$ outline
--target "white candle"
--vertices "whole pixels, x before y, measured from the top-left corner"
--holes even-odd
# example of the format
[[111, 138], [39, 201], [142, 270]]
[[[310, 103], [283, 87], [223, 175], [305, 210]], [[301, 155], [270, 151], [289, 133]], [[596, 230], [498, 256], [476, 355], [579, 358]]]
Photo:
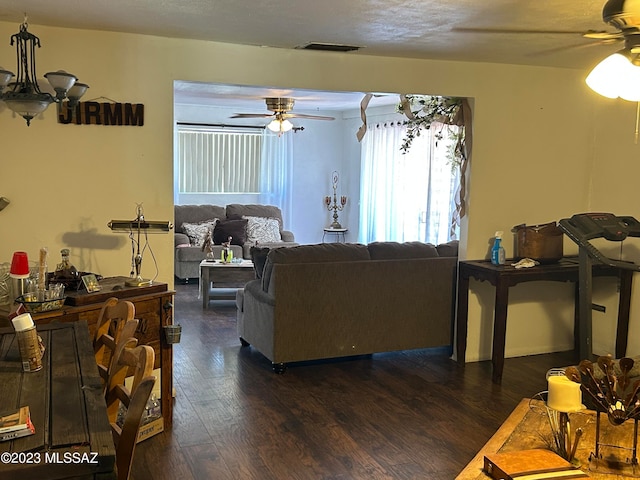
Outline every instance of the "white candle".
[[548, 379], [548, 393], [547, 406], [559, 412], [575, 412], [582, 409], [582, 394], [580, 388], [580, 384], [572, 381], [565, 376], [552, 375]]

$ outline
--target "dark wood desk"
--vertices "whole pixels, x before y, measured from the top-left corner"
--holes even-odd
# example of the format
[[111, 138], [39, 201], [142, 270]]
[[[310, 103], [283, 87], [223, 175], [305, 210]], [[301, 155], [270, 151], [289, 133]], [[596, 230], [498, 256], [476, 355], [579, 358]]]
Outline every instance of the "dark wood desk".
[[115, 479], [115, 450], [100, 381], [86, 322], [73, 323], [44, 325], [36, 327], [46, 347], [43, 359], [43, 369], [36, 372], [23, 373], [17, 339], [12, 329], [0, 329], [0, 412], [7, 412], [26, 405], [30, 407], [32, 421], [36, 430], [36, 434], [0, 443], [0, 478], [28, 480], [34, 479]]
[[[551, 281], [572, 282], [576, 284], [574, 326], [574, 334], [577, 339], [580, 324], [578, 316], [579, 307], [578, 284], [578, 257], [567, 257], [556, 263], [526, 268], [517, 269], [508, 264], [497, 266], [487, 260], [459, 261], [456, 346], [457, 362], [465, 363], [468, 326], [468, 313], [469, 279], [474, 278], [481, 281], [487, 281], [495, 287], [495, 302], [493, 334], [492, 361], [493, 366], [492, 381], [499, 384], [501, 382], [504, 363], [508, 300], [509, 288], [522, 282], [541, 281]], [[615, 354], [617, 359], [626, 355], [633, 271], [620, 269], [601, 264], [593, 264], [593, 276], [612, 276], [620, 278], [620, 291]]]

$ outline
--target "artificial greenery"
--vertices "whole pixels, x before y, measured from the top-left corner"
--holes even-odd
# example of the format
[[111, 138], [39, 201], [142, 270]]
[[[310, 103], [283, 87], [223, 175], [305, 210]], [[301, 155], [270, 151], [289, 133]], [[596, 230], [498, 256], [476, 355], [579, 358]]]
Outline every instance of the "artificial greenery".
[[[450, 145], [447, 157], [453, 168], [460, 167], [464, 156], [463, 146], [464, 142], [464, 127], [461, 123], [461, 111], [464, 99], [456, 97], [447, 97], [420, 95], [404, 95], [405, 102], [398, 104], [398, 112], [407, 116], [408, 120], [406, 120], [407, 132], [400, 149], [405, 153], [409, 150], [415, 137], [419, 137], [422, 129], [431, 129], [433, 123], [438, 123], [442, 128], [446, 128], [450, 125], [456, 125], [462, 127], [453, 133], [453, 141]], [[442, 140], [442, 129], [434, 133], [436, 140]]]

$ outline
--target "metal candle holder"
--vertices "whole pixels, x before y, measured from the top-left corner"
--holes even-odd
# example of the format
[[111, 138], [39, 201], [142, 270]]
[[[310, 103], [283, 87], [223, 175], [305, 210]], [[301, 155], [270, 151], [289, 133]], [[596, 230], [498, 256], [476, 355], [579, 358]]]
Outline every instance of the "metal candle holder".
[[325, 197], [325, 204], [330, 212], [333, 210], [333, 221], [330, 226], [331, 229], [342, 229], [341, 225], [338, 221], [338, 211], [342, 211], [347, 202], [347, 197], [343, 195], [340, 198], [340, 203], [338, 206], [337, 189], [338, 179], [339, 179], [337, 171], [332, 172], [333, 196], [333, 200], [330, 195]]

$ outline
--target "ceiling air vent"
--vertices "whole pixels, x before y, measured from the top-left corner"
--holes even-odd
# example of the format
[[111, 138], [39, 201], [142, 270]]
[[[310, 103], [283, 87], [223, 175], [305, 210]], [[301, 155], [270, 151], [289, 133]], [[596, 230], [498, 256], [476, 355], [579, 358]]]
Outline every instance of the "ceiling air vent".
[[296, 47], [296, 49], [315, 50], [325, 51], [340, 52], [344, 52], [357, 51], [363, 47], [349, 45], [328, 43], [311, 42], [305, 45]]

